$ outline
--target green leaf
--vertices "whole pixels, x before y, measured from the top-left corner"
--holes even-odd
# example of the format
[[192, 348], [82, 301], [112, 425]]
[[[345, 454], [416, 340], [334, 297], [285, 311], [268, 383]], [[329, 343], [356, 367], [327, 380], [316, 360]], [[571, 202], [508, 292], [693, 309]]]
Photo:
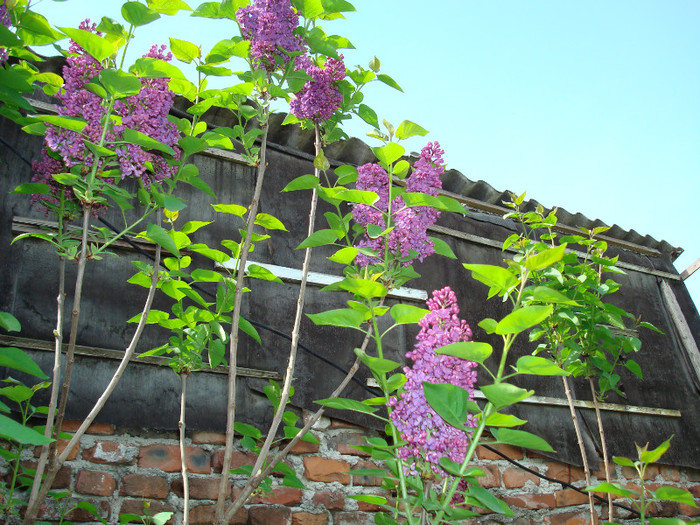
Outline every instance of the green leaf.
[[102, 70], [99, 74], [99, 79], [102, 86], [116, 99], [137, 95], [141, 91], [142, 85], [140, 80], [133, 74], [116, 69], [110, 68]]
[[429, 310], [411, 305], [397, 304], [390, 308], [390, 314], [397, 325], [418, 323], [429, 311]]
[[53, 439], [48, 438], [33, 429], [23, 425], [8, 417], [0, 413], [0, 436], [17, 442], [21, 444], [42, 445], [52, 442]]
[[649, 518], [648, 521], [650, 525], [685, 525], [694, 523], [698, 523], [698, 521], [687, 522], [681, 519], [675, 518]]
[[117, 49], [114, 44], [99, 36], [89, 31], [80, 29], [59, 27], [60, 30], [81, 47], [90, 55], [100, 62], [116, 54]]
[[370, 107], [364, 104], [359, 104], [357, 111], [358, 116], [364, 121], [371, 126], [375, 128], [379, 128], [378, 116], [374, 110]]
[[448, 243], [441, 239], [436, 237], [429, 237], [433, 244], [436, 254], [441, 255], [447, 257], [451, 259], [457, 259], [457, 257]]
[[510, 313], [497, 324], [495, 332], [500, 335], [513, 334], [517, 334], [540, 323], [550, 316], [553, 309], [552, 305], [544, 306], [529, 306], [521, 308]]
[[324, 8], [321, 0], [293, 0], [293, 5], [303, 17], [311, 20], [318, 17], [324, 13]]
[[540, 437], [528, 432], [520, 430], [515, 430], [507, 428], [502, 428], [500, 429], [494, 429], [492, 433], [499, 443], [503, 443], [530, 449], [551, 452], [555, 452], [545, 440]]
[[530, 291], [531, 297], [532, 300], [544, 303], [553, 303], [574, 306], [578, 305], [578, 303], [560, 292], [551, 288], [544, 286], [538, 286]]
[[327, 325], [359, 329], [360, 325], [364, 322], [364, 314], [355, 310], [347, 308], [348, 309], [336, 309], [316, 314], [307, 314], [314, 324], [319, 325]]
[[359, 252], [357, 248], [348, 246], [348, 247], [342, 248], [336, 252], [331, 256], [327, 258], [334, 262], [345, 265], [351, 264]]
[[653, 463], [657, 462], [660, 457], [667, 451], [670, 446], [670, 443], [673, 437], [672, 435], [671, 437], [662, 443], [656, 448], [650, 451], [645, 451], [641, 453], [639, 457], [640, 461], [647, 463]]
[[500, 292], [508, 292], [518, 285], [519, 281], [510, 271], [502, 267], [490, 265], [478, 264], [464, 264], [465, 269], [471, 271], [474, 279], [483, 283], [491, 288], [495, 288]]
[[486, 318], [478, 323], [478, 326], [485, 330], [486, 334], [491, 334], [495, 333], [495, 330], [498, 324], [496, 320], [490, 318]]
[[17, 318], [11, 314], [7, 312], [0, 312], [0, 328], [1, 328], [8, 332], [19, 332], [21, 329], [21, 325]]
[[180, 257], [180, 253], [174, 241], [167, 231], [160, 226], [152, 223], [149, 223], [147, 227], [147, 231], [146, 235], [148, 239], [159, 245], [179, 258]]
[[516, 365], [517, 371], [520, 374], [526, 374], [542, 376], [566, 376], [570, 374], [557, 365], [554, 361], [538, 356], [527, 355], [519, 358]]
[[284, 282], [272, 272], [268, 269], [258, 265], [254, 264], [249, 264], [246, 269], [246, 273], [248, 277], [262, 280], [278, 282], [279, 284]]
[[605, 493], [617, 495], [624, 497], [636, 496], [634, 495], [638, 494], [634, 491], [625, 489], [618, 484], [614, 483], [603, 482], [597, 485], [591, 486], [586, 487], [585, 490], [588, 491]]
[[532, 271], [543, 269], [561, 260], [564, 254], [567, 245], [563, 245], [549, 249], [526, 259], [525, 264], [526, 268]]
[[405, 139], [416, 135], [423, 136], [427, 135], [428, 131], [422, 127], [408, 120], [403, 120], [396, 130], [396, 137], [399, 139]]
[[619, 456], [615, 456], [614, 458], [613, 456], [613, 462], [620, 465], [634, 468], [635, 467], [635, 463], [631, 459], [624, 457]]
[[224, 280], [223, 276], [220, 273], [213, 270], [210, 270], [198, 268], [191, 272], [191, 276], [194, 281], [201, 282], [223, 282]]
[[31, 115], [30, 117], [39, 121], [76, 132], [80, 132], [87, 126], [87, 122], [79, 118], [55, 115]]
[[368, 406], [356, 400], [343, 398], [329, 398], [315, 401], [316, 403], [329, 408], [348, 410], [368, 414], [373, 414], [379, 409]]
[[8, 368], [20, 371], [42, 379], [48, 379], [48, 377], [34, 361], [23, 350], [13, 347], [2, 347], [0, 350], [0, 367]]
[[273, 216], [269, 214], [265, 213], [259, 213], [256, 215], [255, 224], [256, 224], [266, 229], [279, 230], [288, 231], [284, 225], [280, 220]]
[[261, 340], [260, 336], [255, 328], [248, 320], [241, 316], [239, 316], [239, 327], [241, 331], [242, 331], [255, 340], [261, 345]]
[[174, 56], [179, 60], [186, 63], [190, 63], [201, 56], [201, 49], [196, 45], [190, 42], [170, 37], [170, 47]]
[[218, 212], [232, 214], [240, 217], [244, 217], [247, 212], [247, 208], [241, 205], [233, 204], [212, 204], [213, 209]]
[[184, 209], [187, 205], [183, 200], [175, 197], [171, 195], [166, 195], [164, 199], [164, 208], [171, 212], [176, 212]]
[[151, 519], [153, 525], [165, 525], [172, 517], [174, 513], [172, 512], [167, 512], [163, 511], [165, 512], [160, 512], [154, 515]]
[[469, 392], [455, 385], [447, 383], [436, 383], [423, 382], [423, 389], [426, 400], [433, 409], [449, 424], [461, 430], [468, 431], [464, 424], [467, 420], [468, 412]]
[[319, 179], [315, 175], [307, 174], [296, 178], [289, 183], [282, 191], [283, 192], [311, 189], [315, 188], [319, 186]]
[[469, 486], [468, 495], [478, 501], [481, 507], [506, 516], [514, 516], [513, 512], [506, 503], [496, 497], [483, 487], [473, 484]]
[[228, 261], [232, 258], [224, 252], [219, 250], [213, 249], [204, 244], [193, 244], [188, 248], [191, 250], [219, 263], [223, 263]]
[[693, 495], [689, 492], [683, 489], [671, 486], [662, 486], [655, 491], [656, 497], [660, 499], [682, 503], [697, 508], [697, 506], [694, 501]]
[[321, 149], [314, 159], [313, 164], [316, 170], [321, 171], [326, 171], [330, 168], [330, 164], [324, 153]]
[[163, 60], [150, 57], [141, 57], [136, 60], [129, 70], [138, 76], [144, 78], [174, 78], [184, 80], [185, 78], [184, 74], [177, 67], [170, 63]]
[[141, 132], [127, 127], [123, 132], [123, 137], [126, 142], [138, 145], [146, 149], [160, 151], [169, 155], [174, 156], [175, 152], [171, 147], [161, 142], [156, 140]]
[[399, 85], [394, 79], [389, 76], [385, 74], [378, 74], [377, 77], [378, 80], [395, 89], [399, 91], [403, 92], [402, 88]]
[[142, 4], [136, 1], [130, 1], [122, 5], [121, 13], [124, 19], [131, 24], [137, 27], [145, 25], [158, 19], [160, 16], [157, 12]]
[[452, 343], [436, 349], [436, 354], [453, 356], [463, 359], [482, 363], [492, 354], [493, 350], [490, 344], [481, 342], [470, 342], [462, 342]]
[[177, 14], [181, 10], [193, 11], [183, 0], [147, 0], [148, 6], [155, 11], [159, 13], [171, 16]]
[[298, 245], [296, 249], [301, 249], [333, 244], [338, 238], [337, 234], [332, 229], [322, 229], [314, 232]]
[[370, 280], [347, 277], [345, 279], [327, 286], [322, 289], [327, 291], [344, 290], [367, 299], [386, 296], [389, 290], [381, 283]]
[[[378, 505], [382, 505], [387, 503], [387, 499], [382, 496], [367, 494], [361, 494], [357, 495], [350, 495], [349, 498], [368, 503]], [[358, 475], [354, 469], [348, 472], [352, 475]], [[383, 474], [387, 474], [384, 471]]]
[[504, 407], [517, 403], [522, 400], [533, 395], [534, 391], [524, 389], [508, 383], [494, 383], [496, 384], [484, 385], [481, 387], [481, 391], [494, 406], [497, 411]]
[[363, 363], [367, 365], [373, 373], [382, 374], [386, 374], [400, 367], [401, 363], [387, 359], [380, 358], [369, 356], [358, 348], [355, 348], [355, 353]]
[[487, 419], [486, 424], [487, 426], [496, 427], [510, 427], [519, 426], [528, 422], [513, 415], [507, 414], [503, 414], [496, 412], [490, 415]]
[[[169, 315], [167, 312], [154, 309], [150, 309], [146, 320], [145, 324], [156, 324], [162, 321], [169, 319]], [[138, 314], [127, 321], [129, 323], [138, 323], [142, 316], [142, 314]]]
[[386, 166], [390, 165], [401, 158], [405, 153], [405, 148], [397, 143], [389, 142], [384, 146], [372, 148], [372, 150], [379, 161]]
[[180, 231], [186, 234], [189, 234], [194, 232], [205, 226], [206, 226], [212, 223], [212, 221], [189, 221], [183, 225]]
[[253, 426], [249, 424], [238, 421], [234, 422], [234, 431], [238, 433], [243, 436], [248, 436], [254, 439], [259, 439], [262, 435], [260, 430]]

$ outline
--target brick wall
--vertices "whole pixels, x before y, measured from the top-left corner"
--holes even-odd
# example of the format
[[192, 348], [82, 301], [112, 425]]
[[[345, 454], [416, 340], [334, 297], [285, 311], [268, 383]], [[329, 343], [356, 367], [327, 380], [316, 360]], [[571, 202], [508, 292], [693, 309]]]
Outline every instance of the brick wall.
[[[175, 511], [174, 524], [180, 524], [183, 505], [179, 447], [176, 434], [117, 429], [110, 425], [94, 424], [81, 442], [80, 449], [73, 453], [55, 482], [55, 488], [71, 491], [73, 496], [63, 502], [69, 507], [78, 501], [87, 500], [94, 504], [109, 523], [117, 523], [121, 513], [142, 513], [146, 501], [151, 514], [162, 511]], [[300, 442], [289, 457], [287, 463], [296, 470], [306, 489], [283, 487], [276, 479], [273, 494], [257, 497], [230, 522], [242, 525], [357, 525], [374, 524], [373, 513], [378, 507], [346, 497], [353, 494], [381, 494], [379, 479], [352, 475], [352, 469], [377, 467], [370, 459], [351, 446], [363, 443], [364, 430], [335, 420], [321, 419], [314, 431], [321, 445]], [[513, 465], [491, 451], [480, 448], [476, 462], [487, 474], [481, 483], [507, 502], [515, 512], [515, 517], [488, 515], [465, 523], [533, 525], [574, 525], [587, 523], [587, 498], [573, 490], [540, 478]], [[195, 432], [189, 435], [187, 453], [190, 489], [190, 524], [211, 524], [223, 457], [223, 434]], [[583, 470], [514, 447], [500, 446], [499, 450], [511, 458], [548, 477], [583, 486]], [[652, 486], [671, 484], [691, 490], [700, 506], [700, 471], [661, 465], [649, 467], [647, 477]], [[652, 509], [655, 515], [672, 517], [699, 516], [699, 509], [673, 503], [665, 503]], [[231, 468], [252, 463], [255, 457], [241, 450], [234, 452]], [[630, 485], [635, 477], [630, 469], [617, 467], [614, 478]], [[51, 503], [43, 509], [43, 519], [55, 520], [58, 515], [57, 505]], [[91, 522], [90, 516], [78, 509], [69, 516], [73, 522]], [[25, 458], [28, 465], [37, 460], [38, 449]], [[622, 522], [631, 516], [623, 510], [617, 517]], [[66, 431], [77, 428], [77, 422], [68, 422]], [[599, 481], [605, 476], [599, 471], [594, 473]], [[235, 497], [238, 490], [235, 486], [230, 497]]]

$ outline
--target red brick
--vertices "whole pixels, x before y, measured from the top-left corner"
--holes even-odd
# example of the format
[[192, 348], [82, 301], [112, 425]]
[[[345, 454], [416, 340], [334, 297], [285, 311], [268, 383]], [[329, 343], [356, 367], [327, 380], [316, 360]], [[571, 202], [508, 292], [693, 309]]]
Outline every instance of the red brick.
[[382, 510], [382, 506], [380, 505], [370, 503], [361, 501], [358, 501], [358, 508], [360, 511], [369, 512], [377, 512]]
[[[214, 523], [215, 513], [215, 505], [200, 505], [191, 509], [189, 515], [189, 521], [190, 525], [210, 525]], [[229, 525], [247, 525], [248, 521], [248, 512], [246, 508], [242, 508], [229, 520]]]
[[299, 440], [290, 450], [291, 454], [311, 454], [319, 452], [320, 446], [318, 443], [314, 443], [307, 441]]
[[91, 462], [100, 464], [129, 465], [135, 463], [138, 455], [138, 447], [131, 444], [127, 444], [111, 441], [97, 441], [94, 446], [82, 452], [82, 458]]
[[[71, 439], [58, 439], [56, 444], [57, 455], [59, 455], [65, 450], [67, 446]], [[66, 459], [70, 461], [74, 460], [77, 456], [80, 446], [79, 442], [71, 451]], [[37, 458], [40, 458], [42, 446], [36, 446], [34, 452], [34, 456]]]
[[[141, 447], [139, 452], [138, 465], [141, 468], [156, 468], [168, 472], [177, 472], [181, 470], [180, 450], [178, 445], [168, 445], [156, 444]], [[210, 474], [210, 460], [209, 456], [203, 449], [196, 447], [186, 447], [186, 459], [188, 471], [193, 473], [206, 474]]]
[[547, 468], [546, 473], [547, 476], [556, 480], [570, 483], [585, 479], [585, 475], [584, 470], [580, 467], [570, 465], [563, 463], [549, 460], [545, 463]]
[[687, 490], [692, 494], [694, 498], [700, 498], [700, 485], [691, 485], [693, 486], [689, 486], [683, 487]]
[[[291, 507], [300, 505], [303, 497], [303, 493], [302, 489], [290, 487], [276, 487], [272, 489], [272, 493], [264, 494], [253, 498], [249, 503], [254, 504], [281, 505]], [[234, 499], [238, 497], [241, 491], [239, 488], [234, 488], [233, 494]]]
[[665, 482], [680, 482], [680, 473], [678, 468], [673, 466], [665, 465], [658, 465], [659, 473]]
[[529, 480], [536, 485], [540, 485], [540, 478], [529, 472], [518, 468], [508, 467], [502, 473], [503, 482], [506, 488], [522, 488]]
[[[544, 517], [544, 525], [590, 525], [589, 512], [573, 511], [571, 512], [567, 512], [555, 514], [551, 513]], [[597, 515], [594, 519], [595, 523], [598, 523]]]
[[75, 489], [77, 493], [99, 496], [110, 496], [116, 491], [116, 480], [112, 475], [104, 472], [82, 470], [78, 473], [75, 485]]
[[[521, 448], [509, 445], [502, 444], [488, 445], [497, 450], [505, 455], [510, 459], [519, 460], [523, 459], [523, 452]], [[478, 459], [494, 461], [503, 460], [505, 459], [482, 446], [478, 446], [476, 452]]]
[[248, 509], [248, 525], [291, 525], [292, 513], [289, 508], [280, 506], [253, 506]]
[[[591, 474], [593, 476], [599, 481], [605, 481], [606, 479], [605, 474], [604, 463], [600, 462], [597, 469], [592, 471]], [[615, 481], [616, 475], [615, 464], [610, 460], [608, 471], [610, 476], [611, 481]]]
[[138, 474], [127, 474], [122, 477], [121, 482], [120, 494], [128, 496], [145, 498], [162, 499], [166, 499], [170, 491], [168, 483], [164, 477]]
[[374, 515], [370, 513], [364, 513], [356, 511], [349, 512], [337, 512], [333, 513], [333, 521], [334, 525], [374, 525], [375, 522], [373, 517]]
[[62, 510], [69, 508], [75, 509], [63, 516], [63, 520], [69, 520], [73, 522], [95, 522], [94, 516], [84, 509], [75, 508], [79, 501], [88, 501], [96, 507], [98, 515], [106, 520], [110, 520], [110, 504], [106, 501], [88, 500], [71, 498], [67, 498], [60, 501], [61, 508], [54, 499], [47, 499], [45, 504], [40, 509], [39, 514], [39, 518], [45, 520], [58, 522], [61, 518]]
[[687, 473], [689, 481], [694, 482], [700, 482], [700, 470], [696, 469], [687, 469]]
[[326, 525], [328, 521], [327, 514], [314, 514], [306, 512], [297, 512], [292, 514], [292, 525]]
[[192, 442], [198, 444], [204, 444], [225, 445], [226, 439], [226, 435], [223, 433], [212, 432], [202, 431], [194, 431], [192, 438]]
[[[216, 500], [218, 496], [219, 484], [219, 479], [215, 477], [204, 478], [188, 477], [189, 495], [191, 499], [197, 499]], [[180, 477], [172, 482], [172, 492], [176, 494], [179, 497], [183, 497], [184, 491], [183, 479]]]
[[[85, 434], [100, 435], [113, 435], [115, 432], [115, 426], [111, 424], [93, 422], [88, 427]], [[64, 420], [62, 427], [62, 431], [70, 433], [75, 433], [83, 422], [78, 420]]]
[[335, 429], [352, 429], [366, 431], [366, 428], [358, 425], [333, 418], [331, 419], [330, 428]]
[[[51, 488], [56, 489], [66, 489], [70, 487], [72, 479], [72, 469], [69, 467], [64, 465], [59, 471], [56, 476], [52, 484]], [[37, 461], [23, 461], [21, 464], [23, 468], [30, 469], [35, 471], [37, 467]]]
[[[239, 452], [234, 451], [231, 458], [230, 469], [236, 469], [246, 465], [254, 465], [257, 458], [255, 454]], [[214, 472], [219, 473], [222, 471], [223, 460], [225, 451], [223, 449], [218, 451], [212, 456], [211, 465]]]
[[509, 506], [534, 510], [539, 509], [550, 509], [554, 507], [556, 502], [553, 494], [520, 494], [516, 495], [510, 495], [502, 498]]
[[589, 499], [587, 494], [583, 494], [573, 489], [564, 489], [555, 492], [556, 506], [559, 507], [574, 506], [579, 505], [588, 504]]
[[[150, 517], [161, 512], [174, 512], [174, 508], [166, 503], [160, 501], [156, 501], [140, 499], [124, 499], [122, 502], [119, 513], [122, 514], [135, 514], [143, 517], [147, 512]], [[173, 525], [173, 517], [165, 524], [168, 525]], [[142, 520], [130, 522], [133, 523], [142, 523]], [[147, 505], [147, 510], [144, 509]]]
[[[362, 476], [352, 475], [352, 470], [349, 472], [352, 476], [353, 485], [366, 486], [380, 486], [382, 481], [382, 477], [376, 476]], [[376, 469], [381, 468], [381, 466], [371, 461], [359, 461], [353, 466], [353, 470], [358, 469]]]
[[336, 481], [346, 485], [350, 483], [350, 477], [348, 473], [350, 466], [347, 462], [332, 459], [328, 459], [315, 456], [303, 457], [306, 478], [311, 481], [318, 481], [330, 483]]
[[477, 478], [480, 486], [487, 488], [496, 488], [501, 487], [501, 473], [496, 465], [486, 464], [476, 465], [479, 468], [486, 474], [486, 476]]
[[356, 449], [355, 446], [366, 446], [367, 444], [364, 434], [359, 432], [351, 432], [349, 431], [340, 433], [328, 439], [329, 445], [340, 453], [349, 455], [370, 457], [370, 454]]
[[[190, 510], [190, 525], [210, 525], [214, 523], [215, 509], [215, 505], [200, 505]], [[248, 510], [245, 508], [240, 508], [237, 512], [229, 521], [229, 525], [244, 525], [248, 524]]]
[[684, 516], [691, 517], [695, 517], [700, 516], [700, 500], [695, 500], [697, 507], [693, 507], [689, 505], [684, 504], [680, 504], [680, 513]]
[[[659, 473], [659, 467], [656, 465], [650, 465], [646, 467], [644, 479], [647, 481], [653, 480]], [[635, 468], [631, 467], [622, 467], [622, 474], [626, 479], [633, 480], [639, 480], [639, 475]]]
[[345, 497], [344, 493], [320, 491], [313, 494], [312, 499], [312, 503], [315, 505], [320, 505], [329, 510], [343, 510], [345, 507]]

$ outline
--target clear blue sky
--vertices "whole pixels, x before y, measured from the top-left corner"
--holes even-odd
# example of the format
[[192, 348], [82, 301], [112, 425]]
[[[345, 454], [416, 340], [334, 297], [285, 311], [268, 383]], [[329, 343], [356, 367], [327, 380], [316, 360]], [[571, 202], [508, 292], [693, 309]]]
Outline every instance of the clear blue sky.
[[[357, 12], [323, 26], [327, 33], [348, 36], [357, 49], [345, 52], [346, 63], [366, 66], [374, 54], [382, 61], [382, 71], [394, 77], [404, 89], [403, 94], [378, 84], [367, 89], [366, 101], [394, 125], [407, 118], [431, 130], [428, 139], [441, 142], [448, 165], [474, 180], [484, 180], [499, 190], [523, 191], [546, 206], [557, 206], [685, 248], [675, 265], [680, 272], [700, 257], [700, 235], [696, 211], [700, 197], [700, 3], [683, 0], [655, 1], [640, 0], [524, 1], [445, 0], [432, 2], [410, 0], [354, 0]], [[232, 22], [191, 19], [184, 14], [143, 27], [135, 44], [139, 56], [153, 43], [167, 43], [167, 36], [188, 40], [209, 49], [216, 41], [233, 35]], [[120, 1], [69, 0], [64, 2], [42, 1], [35, 8], [57, 25], [75, 26], [87, 16], [97, 21], [104, 13], [119, 19]], [[700, 270], [685, 283], [700, 306]], [[361, 121], [349, 127], [349, 133], [361, 137], [369, 130]], [[420, 150], [421, 141], [407, 144], [409, 150]]]

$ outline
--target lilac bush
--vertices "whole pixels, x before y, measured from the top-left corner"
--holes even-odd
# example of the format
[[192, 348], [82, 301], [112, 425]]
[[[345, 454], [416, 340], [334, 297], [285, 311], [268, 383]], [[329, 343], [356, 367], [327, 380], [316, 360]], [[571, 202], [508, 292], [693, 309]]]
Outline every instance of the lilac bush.
[[296, 58], [295, 63], [295, 70], [304, 70], [311, 78], [290, 102], [290, 110], [298, 119], [310, 119], [317, 123], [323, 122], [330, 118], [341, 105], [343, 98], [336, 84], [345, 78], [346, 72], [342, 54], [339, 59], [328, 58], [324, 67], [317, 66], [308, 55], [303, 55]]
[[[388, 173], [378, 164], [366, 164], [358, 167], [357, 189], [376, 192], [379, 196], [378, 201], [372, 206], [361, 204], [356, 205], [353, 210], [354, 220], [365, 227], [365, 234], [357, 246], [370, 248], [378, 253], [379, 257], [374, 257], [359, 253], [356, 259], [358, 265], [365, 266], [379, 262], [386, 248], [396, 258], [401, 258], [406, 266], [416, 259], [422, 261], [434, 252], [434, 246], [427, 234], [427, 229], [435, 223], [440, 215], [439, 211], [431, 207], [407, 207], [402, 197], [396, 197], [392, 202], [389, 210], [389, 193], [390, 183]], [[443, 152], [437, 142], [430, 142], [423, 148], [410, 176], [406, 180], [406, 188], [408, 192], [419, 192], [435, 196], [442, 187], [440, 177], [444, 172]], [[371, 238], [367, 233], [367, 226], [372, 225], [379, 226], [383, 231], [387, 226], [386, 215], [390, 215], [393, 228], [386, 237]]]
[[293, 32], [298, 26], [298, 17], [288, 0], [254, 0], [252, 4], [237, 11], [236, 18], [241, 28], [242, 37], [251, 42], [250, 54], [255, 68], [270, 71], [278, 70], [278, 61], [285, 65], [289, 60], [289, 53], [304, 51], [305, 46], [302, 38]]
[[[107, 111], [102, 98], [84, 87], [99, 75], [104, 67], [72, 40], [63, 70], [64, 88], [56, 97], [60, 102], [57, 111], [59, 115], [82, 118], [88, 124], [81, 133], [50, 125], [47, 126], [45, 141], [48, 150], [42, 153], [42, 159], [33, 165], [33, 181], [47, 183], [52, 189], [52, 194], [38, 196], [34, 199], [46, 205], [55, 204], [57, 192], [66, 188], [53, 180], [52, 176], [79, 166], [82, 174], [86, 175], [96, 162], [99, 171], [118, 167], [107, 163], [106, 157], [96, 158], [85, 142], [100, 143]], [[164, 78], [141, 79], [142, 87], [138, 94], [115, 101], [111, 113], [119, 118], [120, 123], [108, 126], [105, 135], [105, 146], [116, 151], [121, 180], [130, 177], [139, 179], [142, 185], [147, 188], [154, 182], [159, 182], [174, 175], [178, 167], [169, 165], [159, 152], [145, 150], [140, 146], [123, 142], [123, 131], [128, 128], [138, 131], [173, 148], [176, 153], [175, 158], [179, 158], [179, 150], [176, 146], [179, 136], [176, 125], [168, 121], [168, 113], [173, 104], [174, 94], [168, 89], [168, 79]], [[145, 56], [168, 61], [172, 59], [172, 55], [165, 52], [165, 46], [153, 46]], [[86, 19], [79, 28], [96, 33], [96, 26]], [[114, 177], [104, 177], [106, 182], [113, 183]], [[67, 197], [72, 195], [67, 188]]]
[[[6, 4], [3, 2], [0, 6], [0, 24], [8, 28], [11, 26], [11, 15], [7, 8]], [[6, 62], [8, 58], [8, 52], [7, 48], [0, 46], [0, 65]]]
[[[439, 458], [446, 457], [458, 463], [463, 463], [469, 442], [468, 434], [445, 422], [426, 401], [422, 383], [449, 383], [467, 390], [472, 398], [477, 378], [476, 363], [448, 355], [438, 355], [435, 350], [448, 344], [470, 340], [472, 332], [468, 324], [460, 318], [455, 294], [449, 286], [435, 291], [427, 303], [430, 312], [419, 322], [421, 328], [414, 349], [405, 355], [413, 361], [412, 367], [404, 367], [406, 382], [399, 396], [390, 398], [387, 404], [391, 409], [390, 417], [406, 444], [399, 449], [398, 456], [403, 460], [416, 459], [408, 467], [409, 473], [415, 474], [423, 461], [435, 472], [446, 475], [439, 466]], [[471, 415], [464, 424], [469, 427], [475, 427], [477, 422]]]

